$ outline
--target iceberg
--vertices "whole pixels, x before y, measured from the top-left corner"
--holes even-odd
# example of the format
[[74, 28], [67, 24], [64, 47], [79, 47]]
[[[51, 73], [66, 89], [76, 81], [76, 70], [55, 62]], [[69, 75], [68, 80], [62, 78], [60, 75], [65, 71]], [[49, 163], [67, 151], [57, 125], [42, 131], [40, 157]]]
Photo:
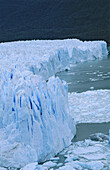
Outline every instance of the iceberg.
[[68, 106], [68, 88], [66, 82], [54, 77], [56, 73], [70, 68], [71, 64], [84, 61], [105, 58], [107, 57], [107, 51], [106, 42], [102, 41], [94, 42], [83, 42], [79, 40], [74, 39], [68, 40], [56, 40], [55, 41], [49, 40], [36, 40], [23, 42], [23, 41], [7, 43], [1, 43], [0, 46], [0, 115], [0, 167], [11, 167], [20, 168], [28, 164], [36, 161], [39, 162], [45, 161], [59, 152], [64, 148], [69, 145], [76, 132], [74, 120], [75, 119], [70, 116]]

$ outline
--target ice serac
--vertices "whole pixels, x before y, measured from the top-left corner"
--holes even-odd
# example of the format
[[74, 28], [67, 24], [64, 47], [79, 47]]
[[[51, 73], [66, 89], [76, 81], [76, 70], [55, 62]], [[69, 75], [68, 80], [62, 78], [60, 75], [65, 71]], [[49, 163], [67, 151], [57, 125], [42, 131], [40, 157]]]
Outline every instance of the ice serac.
[[107, 58], [108, 53], [107, 49], [107, 45], [106, 42], [102, 41], [98, 41], [86, 42], [85, 40], [85, 42], [78, 45], [74, 47], [73, 46], [72, 55], [71, 62], [75, 64], [78, 63], [90, 60], [101, 59], [101, 58], [103, 59]]
[[75, 134], [75, 127], [74, 123], [68, 113], [67, 89], [67, 85], [58, 78], [50, 77], [48, 83], [44, 81], [38, 81], [36, 76], [32, 79], [23, 79], [22, 76], [14, 86], [16, 78], [2, 84], [3, 89], [2, 89], [0, 101], [2, 110], [0, 113], [0, 127], [1, 125], [0, 132], [0, 165], [6, 167], [22, 167], [30, 162], [39, 161], [37, 162], [43, 161], [52, 157], [57, 153], [70, 144], [72, 138]]
[[96, 58], [107, 58], [107, 50], [105, 42], [84, 42], [77, 40], [60, 40], [52, 41], [50, 40], [40, 41], [36, 40], [38, 41], [33, 41], [5, 43], [0, 44], [0, 113], [0, 167], [22, 167], [27, 164], [36, 161], [40, 162], [50, 158], [56, 154], [71, 143], [71, 139], [75, 136], [75, 127], [74, 120], [69, 116], [68, 109], [68, 90], [66, 82], [62, 81], [58, 78], [54, 77], [55, 73], [69, 68], [71, 63], [75, 63], [78, 55], [80, 62]]

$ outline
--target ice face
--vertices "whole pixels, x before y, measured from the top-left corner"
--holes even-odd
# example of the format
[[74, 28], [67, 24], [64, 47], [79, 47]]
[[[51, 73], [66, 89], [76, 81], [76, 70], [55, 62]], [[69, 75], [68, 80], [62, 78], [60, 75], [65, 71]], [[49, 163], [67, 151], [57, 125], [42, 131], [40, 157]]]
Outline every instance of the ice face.
[[0, 138], [1, 136], [0, 145], [1, 150], [0, 155], [0, 165], [7, 167], [21, 167], [26, 164], [30, 162], [38, 161], [42, 161], [48, 159], [53, 156], [71, 143], [71, 139], [75, 134], [75, 128], [74, 121], [69, 116], [68, 111], [67, 90], [67, 86], [65, 82], [63, 82], [58, 78], [51, 77], [47, 83], [44, 81], [39, 81], [41, 82], [36, 81], [37, 76], [34, 81], [30, 80], [22, 79], [17, 82], [15, 86], [13, 86], [15, 81], [14, 79], [9, 81], [14, 81], [14, 82], [9, 82], [9, 84], [4, 85], [4, 91], [2, 90], [3, 94], [0, 101], [2, 108], [1, 116], [1, 121]]
[[41, 75], [45, 80], [59, 71], [65, 70], [66, 68], [70, 67], [70, 64], [87, 61], [87, 60], [91, 60], [103, 58], [107, 58], [107, 54], [108, 54], [107, 50], [107, 46], [106, 42], [102, 41], [83, 42], [76, 39], [70, 39], [66, 40], [53, 40], [55, 41], [50, 40], [46, 40], [28, 41], [23, 42], [23, 41], [19, 42], [3, 43], [0, 44], [0, 68], [2, 68], [2, 72], [6, 70], [10, 72], [10, 75], [12, 79], [16, 71], [24, 72], [28, 71], [35, 75]]
[[[62, 83], [60, 79], [53, 76], [56, 72], [61, 71], [69, 67], [72, 62], [73, 64], [75, 59], [74, 55], [81, 55], [81, 60], [79, 56], [78, 61], [93, 59], [95, 54], [96, 58], [102, 58], [107, 56], [106, 43], [102, 41], [100, 42], [84, 42], [77, 40], [57, 40], [55, 41], [32, 41], [22, 42], [4, 43], [0, 44], [0, 112], [0, 166], [9, 167], [16, 167], [18, 168], [35, 161], [43, 161], [53, 156], [71, 143], [71, 140], [75, 134], [75, 127], [74, 120], [69, 116], [68, 109], [68, 91], [67, 84], [63, 81]], [[81, 50], [76, 50], [76, 53], [74, 54], [74, 48], [77, 49], [77, 47]], [[86, 55], [85, 49], [89, 51], [87, 56]], [[94, 46], [94, 55], [92, 50]], [[91, 54], [91, 58], [87, 57]], [[48, 82], [44, 81], [48, 79]], [[54, 77], [49, 78], [50, 76]]]

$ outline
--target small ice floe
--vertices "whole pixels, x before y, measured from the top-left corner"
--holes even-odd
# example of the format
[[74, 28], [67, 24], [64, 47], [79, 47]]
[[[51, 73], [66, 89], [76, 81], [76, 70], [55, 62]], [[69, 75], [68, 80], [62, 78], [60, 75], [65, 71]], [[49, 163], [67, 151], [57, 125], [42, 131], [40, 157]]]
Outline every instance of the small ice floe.
[[2, 167], [0, 167], [0, 170], [8, 170], [6, 168]]
[[101, 77], [103, 76], [103, 74], [99, 74], [96, 76]]
[[95, 74], [97, 74], [97, 72], [92, 73]]
[[[67, 163], [66, 165], [65, 163], [65, 166], [59, 168], [59, 170], [75, 170], [73, 166], [71, 164]], [[80, 167], [78, 166], [77, 166], [78, 168]], [[79, 170], [80, 170], [80, 169], [79, 168]]]
[[[38, 162], [35, 162], [33, 163], [28, 164], [24, 167], [20, 169], [22, 170], [36, 170], [38, 167]], [[0, 170], [1, 170], [1, 169], [0, 168]]]
[[58, 167], [62, 166], [64, 164], [62, 163], [58, 163], [57, 166]]
[[70, 82], [66, 84], [68, 84], [69, 85], [73, 83], [71, 82]]
[[49, 160], [53, 161], [58, 161], [59, 159], [59, 157], [54, 157]]
[[56, 163], [52, 162], [53, 161], [49, 161], [45, 163], [44, 162], [43, 166], [48, 168], [56, 166]]
[[91, 153], [93, 154], [81, 155], [80, 154], [80, 158], [84, 158], [89, 161], [91, 161], [102, 160], [106, 158], [106, 155], [104, 154], [98, 153], [100, 154], [96, 153], [98, 154], [95, 153]]
[[90, 87], [90, 90], [94, 90], [94, 87]]
[[108, 140], [109, 139], [108, 135], [106, 135], [102, 133], [97, 133], [90, 135], [90, 139], [94, 141], [98, 141], [103, 142], [104, 140]]
[[100, 161], [93, 161], [89, 162], [80, 162], [78, 163], [82, 168], [87, 169], [97, 170], [101, 170], [104, 166], [104, 164]]
[[[42, 165], [38, 164], [37, 162], [31, 163], [27, 165], [23, 168], [20, 170], [48, 170], [48, 168], [50, 168], [57, 165], [56, 164], [56, 163], [51, 162], [53, 161], [49, 161], [47, 162], [46, 162]], [[0, 170], [1, 170], [1, 169], [0, 168]], [[4, 170], [4, 169], [3, 168], [3, 170]]]
[[98, 79], [90, 78], [89, 79], [89, 80], [95, 82], [93, 81], [98, 81]]

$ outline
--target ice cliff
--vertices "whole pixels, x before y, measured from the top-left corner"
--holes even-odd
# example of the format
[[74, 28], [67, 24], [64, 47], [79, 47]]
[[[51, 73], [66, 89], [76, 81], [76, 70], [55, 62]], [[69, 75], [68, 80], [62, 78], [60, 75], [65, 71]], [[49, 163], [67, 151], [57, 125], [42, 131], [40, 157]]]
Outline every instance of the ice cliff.
[[107, 58], [107, 54], [108, 54], [107, 50], [107, 46], [106, 42], [102, 41], [83, 42], [79, 40], [75, 39], [69, 39], [65, 40], [39, 40], [35, 41], [35, 40], [31, 41], [27, 41], [23, 42], [23, 41], [7, 43], [1, 43], [0, 46], [0, 68], [3, 68], [4, 70], [8, 70], [12, 73], [16, 71], [23, 72], [29, 71], [33, 73], [34, 75], [38, 75], [42, 76], [45, 80], [49, 78], [50, 76], [55, 75], [56, 72], [64, 70], [69, 68], [71, 64], [75, 64], [79, 62], [82, 62], [90, 60], [100, 59]]
[[54, 76], [56, 72], [64, 70], [70, 68], [71, 64], [75, 64], [79, 62], [83, 62], [89, 60], [99, 59], [107, 57], [107, 52], [106, 43], [103, 41], [88, 42], [84, 42], [74, 39], [72, 40], [58, 40], [52, 41], [42, 40], [21, 42], [3, 43], [0, 44], [0, 166], [9, 167], [16, 167], [18, 168], [35, 161], [43, 161], [53, 156], [71, 143], [71, 140], [75, 134], [75, 127], [74, 120], [69, 116], [68, 109], [68, 88], [66, 82], [62, 81], [58, 78], [55, 78]]
[[4, 82], [2, 85], [0, 104], [0, 147], [1, 148], [0, 155], [0, 165], [7, 167], [21, 167], [24, 165], [34, 161], [42, 161], [47, 159], [53, 156], [65, 147], [70, 144], [72, 138], [75, 133], [75, 128], [74, 123], [69, 116], [68, 111], [67, 90], [67, 86], [65, 82], [61, 82], [59, 78], [51, 77], [47, 83], [44, 81], [38, 81], [36, 76], [31, 80], [22, 78], [22, 77], [17, 80], [15, 79]]

